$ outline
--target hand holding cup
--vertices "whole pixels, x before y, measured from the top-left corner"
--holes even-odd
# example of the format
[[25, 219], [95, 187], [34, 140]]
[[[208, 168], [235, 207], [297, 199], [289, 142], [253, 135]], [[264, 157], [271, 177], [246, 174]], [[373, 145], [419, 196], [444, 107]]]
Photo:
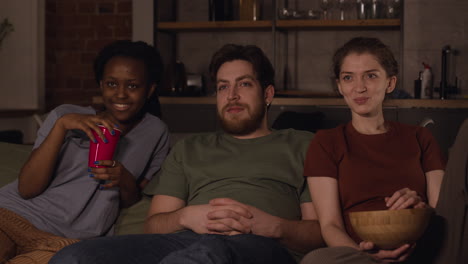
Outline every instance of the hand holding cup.
[[88, 167], [94, 167], [98, 168], [109, 167], [115, 167], [115, 163], [108, 165], [104, 164], [100, 164], [99, 160], [100, 161], [113, 160], [114, 153], [121, 134], [121, 131], [118, 129], [114, 129], [111, 131], [103, 125], [98, 125], [102, 132], [104, 139], [102, 139], [93, 129], [92, 131], [95, 141], [90, 141], [90, 149], [89, 154]]
[[115, 161], [113, 157], [121, 134], [120, 129], [114, 129], [111, 131], [106, 127], [102, 125], [98, 125], [102, 133], [103, 137], [99, 136], [93, 129], [92, 131], [95, 141], [90, 141], [89, 157], [88, 162], [88, 166], [91, 173], [89, 176], [100, 180], [101, 185], [100, 189], [109, 188], [118, 185], [118, 181], [119, 177], [113, 177], [113, 175], [118, 175], [122, 169], [126, 171], [119, 162]]

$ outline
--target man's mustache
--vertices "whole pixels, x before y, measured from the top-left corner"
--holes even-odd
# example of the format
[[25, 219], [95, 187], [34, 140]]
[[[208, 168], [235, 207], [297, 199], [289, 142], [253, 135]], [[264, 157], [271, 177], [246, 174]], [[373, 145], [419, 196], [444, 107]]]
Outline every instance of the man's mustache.
[[223, 107], [222, 110], [225, 111], [229, 108], [234, 107], [240, 107], [248, 109], [250, 107], [246, 104], [234, 103], [230, 103], [232, 104], [229, 104]]

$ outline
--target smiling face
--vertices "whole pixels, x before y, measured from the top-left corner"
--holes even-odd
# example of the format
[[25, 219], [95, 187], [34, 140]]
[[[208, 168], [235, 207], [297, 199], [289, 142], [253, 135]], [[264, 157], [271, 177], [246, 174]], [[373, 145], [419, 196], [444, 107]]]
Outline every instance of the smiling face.
[[143, 62], [129, 57], [124, 57], [118, 56], [111, 59], [106, 63], [100, 85], [106, 111], [116, 118], [121, 124], [130, 125], [137, 123], [141, 117], [141, 111], [147, 99], [154, 91], [155, 85], [149, 86], [147, 82], [145, 66]]
[[222, 64], [217, 73], [216, 78], [217, 100], [217, 111], [223, 128], [226, 133], [238, 136], [243, 136], [254, 135], [260, 131], [268, 131], [266, 120], [266, 114], [267, 104], [271, 103], [275, 89], [270, 85], [263, 91], [254, 71], [251, 63], [243, 60], [234, 60]]
[[374, 117], [378, 115], [383, 115], [382, 106], [386, 93], [390, 93], [394, 90], [397, 78], [396, 76], [387, 76], [387, 73], [374, 56], [368, 53], [351, 53], [344, 58], [340, 69], [339, 78], [337, 81], [339, 91], [343, 96], [347, 104], [351, 109], [353, 117], [357, 115], [367, 117]]

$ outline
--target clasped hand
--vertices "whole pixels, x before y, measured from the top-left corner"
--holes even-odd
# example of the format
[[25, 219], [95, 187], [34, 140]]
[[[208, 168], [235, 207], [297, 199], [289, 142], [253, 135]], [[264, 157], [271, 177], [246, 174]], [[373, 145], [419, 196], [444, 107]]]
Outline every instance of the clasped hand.
[[186, 211], [187, 215], [192, 221], [185, 226], [197, 233], [203, 233], [229, 235], [246, 234], [252, 233], [253, 234], [271, 237], [273, 236], [273, 224], [277, 218], [256, 208], [228, 198], [218, 198], [210, 201], [209, 204], [186, 207], [190, 212]]
[[186, 228], [200, 234], [219, 234], [230, 235], [244, 233], [250, 233], [250, 227], [240, 222], [241, 218], [251, 218], [252, 215], [245, 207], [236, 205], [227, 205], [219, 206], [221, 205], [202, 204], [204, 205], [194, 205], [183, 208], [181, 219], [182, 225]]

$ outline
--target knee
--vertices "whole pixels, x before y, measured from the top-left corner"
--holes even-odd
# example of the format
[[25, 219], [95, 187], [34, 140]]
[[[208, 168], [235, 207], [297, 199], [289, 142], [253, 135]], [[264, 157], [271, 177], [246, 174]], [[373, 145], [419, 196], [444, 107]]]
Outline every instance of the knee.
[[200, 239], [189, 246], [185, 248], [174, 251], [170, 253], [162, 259], [160, 263], [184, 263], [188, 264], [195, 263], [205, 263], [209, 264], [213, 263], [232, 263], [229, 251], [224, 240], [220, 235], [203, 235]]
[[215, 252], [222, 252], [226, 254], [229, 250], [229, 248], [223, 236], [217, 235], [205, 235], [195, 244], [200, 250], [204, 250], [208, 252], [212, 251]]
[[329, 249], [330, 248], [318, 248], [320, 249], [316, 249], [306, 254], [302, 259], [300, 263], [301, 264], [325, 263], [330, 263], [331, 261], [332, 260], [323, 261], [328, 258], [329, 258], [329, 254], [327, 253]]
[[[366, 262], [362, 262], [362, 259], [356, 259], [361, 252], [357, 250], [349, 247], [330, 247], [326, 248], [322, 248], [314, 250], [310, 252], [301, 260], [300, 264], [312, 264], [319, 263], [323, 264], [358, 263], [368, 263]], [[357, 261], [358, 262], [352, 262]]]

